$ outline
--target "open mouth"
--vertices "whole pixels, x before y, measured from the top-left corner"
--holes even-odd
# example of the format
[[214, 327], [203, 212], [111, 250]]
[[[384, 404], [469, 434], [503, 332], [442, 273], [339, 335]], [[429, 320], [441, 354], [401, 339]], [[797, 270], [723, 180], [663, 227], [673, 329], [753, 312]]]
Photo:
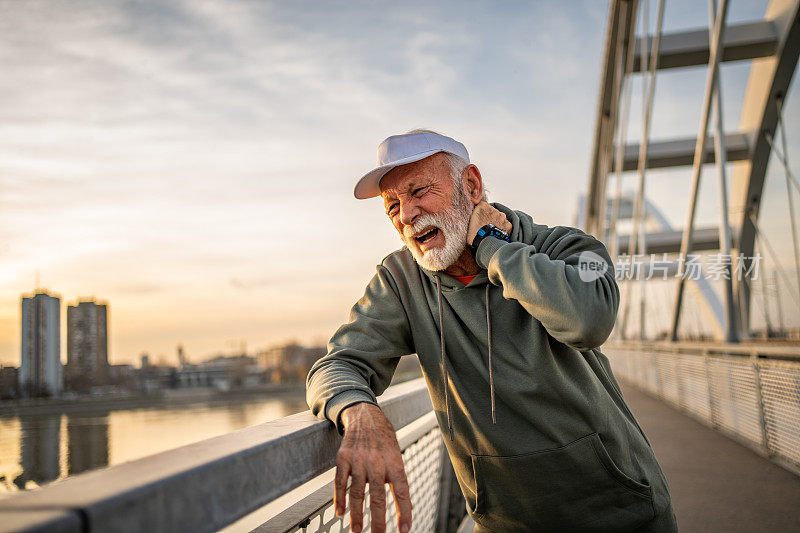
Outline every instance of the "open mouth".
[[414, 237], [417, 242], [421, 244], [425, 244], [425, 243], [429, 242], [437, 236], [439, 232], [439, 229], [435, 227], [432, 227], [422, 234], [418, 236]]

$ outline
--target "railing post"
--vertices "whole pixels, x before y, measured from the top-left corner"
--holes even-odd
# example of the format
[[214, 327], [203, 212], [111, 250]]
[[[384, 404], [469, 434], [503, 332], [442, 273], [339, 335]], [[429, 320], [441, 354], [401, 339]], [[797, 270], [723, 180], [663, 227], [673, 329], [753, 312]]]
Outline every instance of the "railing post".
[[[688, 410], [684, 406], [683, 386], [680, 369], [679, 359], [682, 355], [679, 350], [674, 356], [674, 364], [676, 377], [677, 401], [679, 409], [683, 411]], [[688, 402], [685, 403], [688, 405]]]
[[770, 446], [766, 424], [766, 420], [759, 366], [757, 352], [752, 352], [751, 356], [750, 356], [753, 367], [757, 401], [761, 434], [764, 450], [768, 456], [772, 456], [773, 454]]
[[650, 352], [652, 364], [654, 369], [655, 377], [656, 393], [659, 399], [664, 399], [663, 386], [660, 373], [658, 361], [658, 357], [655, 350], [651, 348]]
[[712, 385], [712, 380], [709, 371], [709, 355], [706, 349], [702, 350], [702, 355], [704, 360], [704, 364], [706, 381], [707, 391], [709, 402], [709, 421], [715, 429], [719, 428], [715, 415], [716, 404], [714, 400]]

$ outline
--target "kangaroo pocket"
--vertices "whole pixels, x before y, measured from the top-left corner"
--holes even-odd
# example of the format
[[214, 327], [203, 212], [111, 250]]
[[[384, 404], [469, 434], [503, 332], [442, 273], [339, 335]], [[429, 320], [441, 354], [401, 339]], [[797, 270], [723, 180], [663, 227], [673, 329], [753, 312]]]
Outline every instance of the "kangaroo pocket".
[[477, 492], [474, 513], [475, 521], [492, 531], [619, 532], [631, 531], [655, 517], [651, 490], [649, 485], [630, 478], [615, 465], [596, 432], [561, 447], [513, 456], [472, 456]]

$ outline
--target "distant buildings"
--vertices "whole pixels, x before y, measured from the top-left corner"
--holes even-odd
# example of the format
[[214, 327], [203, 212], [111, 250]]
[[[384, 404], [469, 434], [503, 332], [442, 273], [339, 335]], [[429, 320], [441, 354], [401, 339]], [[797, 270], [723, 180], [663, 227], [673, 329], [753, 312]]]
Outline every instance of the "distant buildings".
[[19, 369], [12, 366], [0, 366], [0, 400], [4, 400], [16, 398], [19, 396]]
[[197, 364], [185, 363], [176, 372], [177, 387], [181, 388], [196, 387], [209, 387], [219, 390], [226, 390], [238, 388], [247, 388], [257, 386], [265, 381], [264, 369], [258, 365], [256, 359], [245, 354], [228, 356], [220, 355]]
[[76, 391], [88, 391], [92, 387], [108, 384], [109, 377], [107, 324], [108, 306], [104, 304], [99, 304], [92, 300], [84, 300], [67, 307], [67, 388]]
[[178, 367], [168, 364], [161, 354], [155, 360], [145, 351], [140, 356], [140, 368], [135, 368], [130, 364], [111, 365], [109, 361], [108, 338], [109, 306], [91, 299], [81, 300], [67, 307], [67, 365], [62, 367], [60, 349], [60, 297], [51, 295], [43, 290], [36, 290], [34, 295], [21, 297], [21, 364], [19, 368], [0, 365], [0, 400], [47, 396], [61, 396], [63, 392], [88, 393], [95, 396], [136, 391], [151, 393], [174, 389], [201, 388], [223, 390], [255, 388], [267, 383], [293, 385], [301, 385], [313, 363], [327, 352], [324, 346], [305, 347], [293, 342], [261, 351], [255, 356], [247, 355], [244, 344], [237, 355], [219, 355], [200, 362], [191, 362], [182, 344], [177, 346]]
[[41, 291], [30, 297], [23, 297], [21, 301], [21, 364], [19, 372], [19, 383], [22, 396], [55, 396], [61, 393], [63, 386], [63, 372], [60, 357], [60, 299]]
[[270, 381], [274, 383], [303, 382], [314, 362], [326, 354], [326, 346], [305, 347], [295, 343], [291, 343], [286, 345], [273, 347], [259, 353], [259, 362], [268, 372]]

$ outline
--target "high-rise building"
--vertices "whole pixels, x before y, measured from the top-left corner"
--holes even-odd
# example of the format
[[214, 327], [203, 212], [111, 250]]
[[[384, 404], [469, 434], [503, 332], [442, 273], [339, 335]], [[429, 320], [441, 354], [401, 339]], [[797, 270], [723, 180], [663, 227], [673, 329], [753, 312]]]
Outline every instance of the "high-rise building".
[[180, 367], [186, 366], [188, 363], [188, 359], [185, 353], [183, 346], [179, 344], [177, 347], [177, 354]]
[[70, 389], [86, 391], [92, 386], [108, 384], [108, 348], [107, 325], [107, 304], [97, 304], [94, 300], [83, 300], [67, 307], [67, 383]]
[[50, 295], [43, 291], [38, 291], [35, 295], [27, 297], [23, 296], [21, 302], [21, 364], [19, 374], [20, 392], [26, 396], [56, 396], [63, 390], [63, 372], [60, 357], [60, 298]]

